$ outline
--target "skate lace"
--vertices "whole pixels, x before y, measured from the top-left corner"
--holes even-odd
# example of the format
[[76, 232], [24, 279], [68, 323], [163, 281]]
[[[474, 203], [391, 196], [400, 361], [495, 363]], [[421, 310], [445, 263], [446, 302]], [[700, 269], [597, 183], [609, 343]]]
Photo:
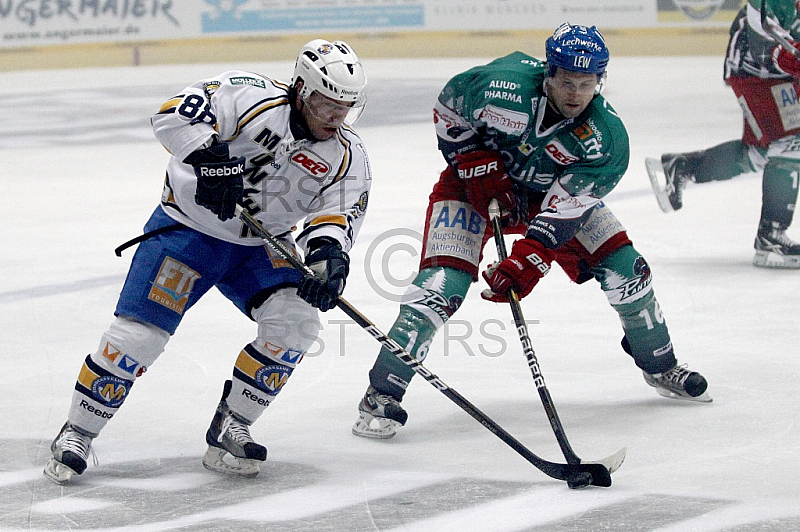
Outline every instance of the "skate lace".
[[382, 407], [384, 408], [388, 405], [395, 405], [400, 406], [396, 399], [392, 396], [387, 394], [383, 394], [376, 392], [371, 394], [370, 398], [374, 404], [374, 408], [377, 409]]
[[65, 436], [61, 443], [62, 452], [66, 451], [70, 451], [78, 455], [84, 460], [88, 458], [91, 445], [91, 438], [74, 431], [70, 431]]
[[670, 370], [662, 373], [660, 378], [658, 380], [671, 387], [683, 390], [683, 384], [691, 373], [684, 364], [680, 366], [676, 366]]
[[69, 430], [64, 436], [63, 440], [60, 443], [62, 453], [68, 451], [72, 452], [80, 457], [85, 461], [88, 460], [90, 453], [91, 455], [95, 466], [99, 465], [99, 462], [95, 452], [91, 445], [92, 438], [84, 435], [74, 430]]
[[777, 229], [770, 232], [769, 238], [773, 243], [777, 243], [787, 248], [792, 248], [799, 245], [798, 243], [789, 238], [784, 230], [777, 230]]
[[224, 420], [219, 439], [220, 443], [227, 431], [228, 436], [234, 441], [242, 445], [246, 443], [250, 443], [254, 441], [249, 432], [249, 427], [245, 424], [229, 416]]

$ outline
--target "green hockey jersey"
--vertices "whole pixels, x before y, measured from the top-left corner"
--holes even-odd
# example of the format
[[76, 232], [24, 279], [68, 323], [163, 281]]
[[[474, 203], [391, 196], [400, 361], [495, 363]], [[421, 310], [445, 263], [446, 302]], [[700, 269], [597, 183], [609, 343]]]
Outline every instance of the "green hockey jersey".
[[478, 150], [493, 150], [501, 153], [508, 175], [514, 180], [525, 204], [541, 201], [541, 211], [534, 219], [528, 220], [528, 236], [540, 239], [547, 247], [556, 248], [573, 238], [596, 206], [619, 182], [628, 167], [630, 152], [627, 132], [618, 115], [600, 94], [596, 95], [583, 112], [575, 118], [569, 119], [549, 109], [544, 84], [547, 71], [547, 64], [521, 52], [516, 52], [457, 75], [450, 80], [441, 92], [434, 110], [434, 118], [440, 150], [449, 164], [453, 165], [457, 155]]
[[773, 51], [778, 44], [776, 40], [762, 24], [762, 11], [765, 11], [765, 21], [772, 31], [777, 32], [791, 42], [800, 40], [800, 25], [795, 0], [751, 0], [739, 11], [730, 28], [730, 36], [724, 66], [724, 78], [736, 77], [791, 78], [777, 68], [773, 61]]
[[547, 64], [519, 51], [456, 75], [450, 80], [441, 92], [434, 111], [439, 147], [449, 163], [453, 163], [455, 155], [481, 149], [497, 150], [502, 154], [508, 175], [531, 192], [547, 192], [556, 181], [572, 196], [585, 195], [602, 198], [615, 187], [627, 169], [629, 158], [629, 141], [625, 127], [614, 110], [601, 95], [597, 95], [582, 114], [574, 119], [564, 119], [549, 125], [545, 120], [547, 101], [543, 86]]

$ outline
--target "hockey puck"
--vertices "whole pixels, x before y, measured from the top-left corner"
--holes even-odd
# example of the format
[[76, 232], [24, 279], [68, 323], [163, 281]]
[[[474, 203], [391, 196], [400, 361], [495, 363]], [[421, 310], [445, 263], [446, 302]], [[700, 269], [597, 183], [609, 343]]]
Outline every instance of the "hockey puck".
[[568, 488], [572, 489], [578, 489], [583, 488], [590, 485], [592, 481], [592, 475], [588, 472], [583, 472], [579, 473], [575, 473], [567, 479]]

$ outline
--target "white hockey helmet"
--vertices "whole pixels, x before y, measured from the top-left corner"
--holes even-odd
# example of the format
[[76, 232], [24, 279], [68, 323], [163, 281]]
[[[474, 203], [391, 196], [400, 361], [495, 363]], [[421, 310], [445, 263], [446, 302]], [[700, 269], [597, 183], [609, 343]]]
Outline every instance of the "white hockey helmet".
[[367, 80], [359, 58], [350, 46], [342, 41], [328, 41], [320, 38], [309, 42], [303, 46], [297, 58], [292, 82], [294, 86], [302, 80], [303, 86], [299, 94], [304, 101], [314, 92], [358, 110], [348, 121], [352, 123], [357, 119], [366, 102], [365, 88]]

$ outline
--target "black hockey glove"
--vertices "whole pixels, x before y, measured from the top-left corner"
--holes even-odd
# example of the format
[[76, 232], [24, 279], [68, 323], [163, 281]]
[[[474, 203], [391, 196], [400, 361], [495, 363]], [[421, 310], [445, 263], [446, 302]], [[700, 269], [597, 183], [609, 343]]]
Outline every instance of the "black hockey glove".
[[193, 152], [183, 161], [193, 166], [197, 179], [197, 185], [195, 199], [197, 204], [208, 209], [218, 216], [220, 220], [225, 221], [234, 217], [236, 204], [241, 200], [243, 193], [243, 178], [245, 161], [244, 157], [230, 158], [228, 143], [216, 143], [209, 147], [200, 149]]
[[339, 296], [344, 290], [346, 278], [349, 272], [349, 257], [342, 249], [340, 244], [332, 239], [323, 237], [309, 241], [309, 251], [305, 259], [305, 263], [316, 275], [308, 274], [304, 276], [298, 288], [297, 294], [304, 300], [321, 311], [325, 312], [335, 307]]

